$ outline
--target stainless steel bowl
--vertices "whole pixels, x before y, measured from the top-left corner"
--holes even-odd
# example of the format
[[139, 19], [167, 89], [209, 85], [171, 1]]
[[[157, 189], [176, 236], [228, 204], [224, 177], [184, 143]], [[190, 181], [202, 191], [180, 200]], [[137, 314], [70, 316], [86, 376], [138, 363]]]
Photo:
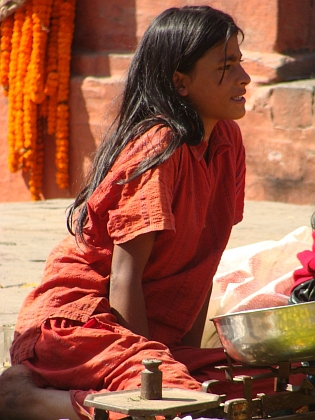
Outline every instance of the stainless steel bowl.
[[292, 362], [315, 360], [315, 302], [308, 302], [299, 304], [255, 310], [240, 312], [216, 317], [212, 319], [222, 344], [229, 356], [239, 363], [258, 366], [273, 365], [283, 361]]

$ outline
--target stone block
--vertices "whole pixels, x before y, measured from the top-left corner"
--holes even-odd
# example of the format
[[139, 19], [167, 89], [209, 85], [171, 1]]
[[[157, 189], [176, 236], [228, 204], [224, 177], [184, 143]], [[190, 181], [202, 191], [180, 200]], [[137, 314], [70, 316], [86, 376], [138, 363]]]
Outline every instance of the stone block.
[[242, 48], [252, 51], [269, 52], [274, 52], [277, 38], [278, 0], [264, 0], [266, 1], [256, 0], [247, 1], [241, 0], [215, 0], [207, 3], [214, 7], [223, 10], [230, 14], [245, 33], [245, 38], [242, 45]]
[[[246, 2], [242, 0], [206, 0], [201, 4], [207, 4], [225, 11], [231, 14], [246, 34], [244, 48], [254, 51], [269, 52], [281, 52], [301, 50], [315, 51], [315, 27], [312, 23], [315, 15], [315, 6], [312, 0], [297, 1], [293, 0], [253, 0]], [[187, 4], [192, 5], [200, 4], [199, 0], [166, 0], [162, 2], [153, 2], [149, 0], [118, 0], [114, 2], [103, 0], [93, 0], [93, 4], [88, 0], [77, 0], [77, 8], [74, 41], [74, 49], [95, 51], [110, 50], [121, 50], [132, 51], [142, 36], [145, 30], [154, 17], [169, 7], [181, 7]]]
[[312, 126], [313, 122], [313, 106], [315, 86], [315, 80], [298, 83], [296, 82], [285, 84], [280, 84], [272, 88], [272, 92], [270, 104], [271, 105], [273, 122], [275, 128], [291, 129], [296, 128], [306, 128]]
[[315, 25], [311, 22], [314, 22], [315, 10], [315, 3], [311, 0], [305, 0], [301, 1], [293, 0], [253, 0], [249, 1], [239, 0], [213, 0], [206, 3], [230, 13], [235, 19], [238, 24], [245, 32], [245, 39], [243, 44], [243, 48], [251, 51], [283, 53], [297, 51], [315, 51]]
[[246, 198], [253, 200], [282, 201], [290, 203], [303, 204], [315, 204], [315, 144], [314, 107], [314, 94], [315, 80], [307, 80], [263, 87], [255, 86], [247, 103], [247, 115], [239, 121], [243, 135], [247, 158]]
[[116, 106], [119, 102], [119, 96], [121, 93], [123, 85], [123, 80], [118, 77], [106, 77], [102, 78], [92, 77], [75, 77], [71, 78], [69, 105], [73, 111], [71, 114], [71, 124], [81, 124], [85, 121], [90, 125], [98, 126], [112, 120], [117, 110]]
[[268, 201], [279, 202], [303, 205], [315, 205], [314, 190], [314, 182], [308, 183], [304, 181], [303, 185], [291, 181], [274, 179], [271, 180], [253, 175], [249, 179], [250, 182], [246, 189], [246, 194], [245, 196], [247, 200], [260, 201]]
[[137, 43], [136, 35], [135, 0], [117, 0], [113, 1], [101, 0], [77, 0], [76, 5], [75, 29], [73, 43], [73, 49], [81, 51], [105, 51], [103, 50], [133, 51]]
[[[186, 1], [184, 0], [166, 0], [163, 2], [152, 2], [152, 0], [136, 0], [136, 33], [137, 43], [142, 37], [144, 32], [152, 20], [165, 9], [172, 7], [182, 7], [186, 5], [208, 5], [222, 10], [231, 14], [236, 21], [246, 34], [243, 47], [250, 50], [269, 51], [273, 51], [274, 40], [276, 36], [277, 9], [276, 0], [267, 0], [263, 2], [259, 0], [251, 0], [251, 2], [245, 2], [242, 0], [206, 0], [201, 3], [197, 0]], [[266, 40], [265, 31], [261, 32], [263, 27], [267, 24], [267, 20], [269, 26]], [[256, 19], [252, 11], [255, 10], [255, 15], [258, 14]], [[270, 46], [268, 41], [271, 37]]]
[[266, 141], [262, 150], [263, 153], [262, 158], [261, 165], [256, 167], [257, 175], [259, 176], [263, 176], [267, 179], [282, 180], [298, 182], [302, 181], [305, 173], [304, 156], [304, 150], [301, 150], [299, 142], [288, 139], [283, 141], [277, 140]]
[[73, 77], [71, 80], [71, 85], [69, 105], [76, 112], [71, 112], [70, 119], [70, 165], [69, 169], [70, 175], [70, 191], [71, 195], [76, 195], [82, 187], [82, 183], [88, 171], [94, 151], [108, 129], [109, 123], [115, 117], [122, 87], [122, 79], [117, 77], [98, 78], [90, 77]]
[[90, 52], [74, 51], [72, 55], [71, 64], [71, 74], [73, 75], [102, 77], [117, 76], [124, 76], [126, 73], [133, 55], [132, 53], [129, 54], [125, 53], [97, 52]]
[[291, 0], [278, 0], [277, 42], [276, 40], [275, 50], [279, 52], [300, 51], [315, 51], [315, 27], [314, 23], [315, 15], [315, 5], [313, 0], [305, 0], [301, 1]]
[[256, 78], [258, 84], [269, 84], [302, 79], [308, 79], [315, 76], [315, 53], [296, 53], [288, 55], [276, 53], [265, 53], [257, 51], [250, 51], [241, 48], [244, 60], [243, 65], [248, 74]]

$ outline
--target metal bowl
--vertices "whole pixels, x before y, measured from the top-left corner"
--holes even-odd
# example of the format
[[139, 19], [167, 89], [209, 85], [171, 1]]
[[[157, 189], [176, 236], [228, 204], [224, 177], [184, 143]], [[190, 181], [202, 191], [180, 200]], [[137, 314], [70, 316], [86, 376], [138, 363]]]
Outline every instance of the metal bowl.
[[216, 317], [212, 319], [222, 344], [229, 356], [239, 363], [258, 366], [274, 365], [284, 361], [289, 362], [295, 362], [315, 360], [315, 302], [309, 302], [299, 304], [255, 310], [234, 313]]

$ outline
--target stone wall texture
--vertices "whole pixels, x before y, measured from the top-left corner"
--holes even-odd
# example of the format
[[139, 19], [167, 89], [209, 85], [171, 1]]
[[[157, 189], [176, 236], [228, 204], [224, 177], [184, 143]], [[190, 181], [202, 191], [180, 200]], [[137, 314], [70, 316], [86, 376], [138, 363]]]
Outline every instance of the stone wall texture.
[[[253, 78], [247, 96], [247, 114], [240, 122], [247, 153], [247, 175], [246, 198], [250, 200], [266, 200], [300, 204], [315, 204], [315, 118], [314, 113], [315, 69], [315, 6], [314, 0], [252, 0], [248, 2], [241, 0], [220, 0], [204, 1], [166, 0], [162, 2], [154, 0], [93, 0], [93, 8], [90, 0], [77, 0], [77, 6], [72, 58], [70, 96], [70, 186], [68, 191], [59, 191], [54, 180], [54, 148], [52, 139], [47, 138], [43, 197], [49, 198], [74, 197], [81, 187], [95, 149], [114, 114], [123, 84], [124, 77], [134, 50], [148, 24], [155, 16], [168, 7], [189, 5], [208, 4], [230, 13], [246, 34], [241, 47], [245, 61], [244, 66]], [[7, 98], [0, 93], [0, 184], [1, 192], [0, 201], [28, 201], [30, 196], [25, 175], [21, 173], [11, 174], [7, 168]]]

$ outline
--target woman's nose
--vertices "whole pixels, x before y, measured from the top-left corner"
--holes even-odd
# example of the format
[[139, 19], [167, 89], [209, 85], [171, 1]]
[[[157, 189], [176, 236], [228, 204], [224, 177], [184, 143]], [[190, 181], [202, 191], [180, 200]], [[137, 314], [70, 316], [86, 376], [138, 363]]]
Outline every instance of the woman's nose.
[[241, 79], [241, 84], [248, 85], [251, 81], [251, 79], [249, 75], [242, 66], [240, 66], [241, 72], [240, 81]]

